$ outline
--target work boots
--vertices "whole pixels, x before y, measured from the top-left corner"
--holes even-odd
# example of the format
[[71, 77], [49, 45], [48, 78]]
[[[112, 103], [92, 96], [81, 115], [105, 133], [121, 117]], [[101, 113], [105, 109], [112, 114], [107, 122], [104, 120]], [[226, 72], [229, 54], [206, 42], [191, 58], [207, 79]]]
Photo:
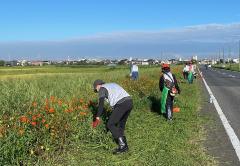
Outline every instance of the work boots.
[[116, 148], [113, 152], [113, 154], [118, 154], [128, 151], [128, 147], [126, 137], [124, 136], [122, 137], [120, 137], [117, 139], [118, 143], [118, 148]]

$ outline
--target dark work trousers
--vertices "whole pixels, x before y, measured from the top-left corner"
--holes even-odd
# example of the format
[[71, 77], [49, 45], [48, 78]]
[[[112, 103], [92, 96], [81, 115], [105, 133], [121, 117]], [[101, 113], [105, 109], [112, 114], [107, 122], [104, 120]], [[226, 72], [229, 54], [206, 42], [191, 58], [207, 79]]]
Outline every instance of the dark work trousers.
[[186, 72], [183, 72], [184, 79], [187, 79], [188, 77], [188, 72], [184, 71]]
[[120, 137], [124, 136], [124, 132], [127, 119], [133, 107], [133, 103], [131, 99], [128, 99], [119, 104], [117, 104], [114, 106], [112, 114], [111, 114], [107, 123], [107, 127], [111, 132], [114, 138], [116, 139]]
[[172, 119], [173, 115], [173, 107], [174, 97], [169, 94], [168, 94], [166, 102], [166, 118], [168, 119]]

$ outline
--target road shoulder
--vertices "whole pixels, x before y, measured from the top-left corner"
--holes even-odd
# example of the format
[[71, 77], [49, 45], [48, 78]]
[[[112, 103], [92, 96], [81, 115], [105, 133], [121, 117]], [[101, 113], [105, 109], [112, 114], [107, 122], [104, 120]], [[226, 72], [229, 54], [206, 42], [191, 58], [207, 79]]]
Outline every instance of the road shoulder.
[[204, 146], [209, 154], [210, 155], [214, 157], [218, 162], [220, 166], [230, 166], [228, 165], [235, 166], [239, 166], [240, 164], [234, 149], [225, 130], [221, 121], [213, 104], [209, 102], [209, 95], [203, 83], [201, 83], [202, 88], [202, 107], [200, 115], [208, 119], [207, 125], [206, 123], [204, 127], [205, 128], [207, 136], [206, 137], [206, 141], [204, 142]]

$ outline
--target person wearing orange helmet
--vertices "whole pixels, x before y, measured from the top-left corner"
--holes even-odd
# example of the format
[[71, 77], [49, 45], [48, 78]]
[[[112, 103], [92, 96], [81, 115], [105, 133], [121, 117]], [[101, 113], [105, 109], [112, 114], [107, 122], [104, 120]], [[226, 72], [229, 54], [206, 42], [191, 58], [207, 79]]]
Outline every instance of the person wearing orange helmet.
[[162, 76], [160, 77], [159, 84], [160, 91], [162, 92], [161, 101], [161, 113], [166, 115], [166, 117], [168, 120], [172, 120], [173, 116], [173, 104], [174, 98], [177, 93], [180, 94], [180, 88], [179, 88], [177, 80], [174, 74], [171, 73], [170, 69], [170, 65], [165, 63], [166, 64], [162, 64]]

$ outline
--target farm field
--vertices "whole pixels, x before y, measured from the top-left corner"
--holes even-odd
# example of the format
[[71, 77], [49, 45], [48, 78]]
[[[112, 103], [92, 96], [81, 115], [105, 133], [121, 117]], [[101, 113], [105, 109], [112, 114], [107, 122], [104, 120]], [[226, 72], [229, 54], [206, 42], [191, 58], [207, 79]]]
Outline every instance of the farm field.
[[[174, 165], [178, 166], [201, 165], [216, 165], [216, 161], [210, 156], [206, 152], [202, 144], [206, 134], [202, 126], [207, 123], [208, 119], [199, 115], [201, 99], [199, 80], [194, 80], [194, 84], [188, 85], [181, 75], [182, 66], [172, 66], [172, 72], [177, 76], [182, 93], [176, 97], [175, 106], [180, 107], [181, 111], [178, 113], [174, 113], [174, 120], [171, 124], [161, 115], [159, 115], [160, 105], [160, 93], [158, 85], [160, 74], [160, 67], [140, 68], [140, 77], [138, 81], [131, 81], [128, 76], [129, 72], [129, 67], [106, 68], [108, 67], [63, 67], [15, 68], [0, 68], [0, 165], [112, 165]], [[106, 131], [104, 123], [110, 110], [106, 104], [106, 114], [102, 119], [101, 125], [94, 130], [91, 126], [93, 113], [97, 111], [97, 95], [93, 91], [92, 84], [94, 80], [100, 78], [107, 82], [116, 82], [122, 86], [132, 95], [134, 102], [134, 108], [131, 113], [126, 126], [126, 135], [130, 149], [128, 153], [116, 156], [111, 153], [116, 146], [111, 137], [110, 133]]]

